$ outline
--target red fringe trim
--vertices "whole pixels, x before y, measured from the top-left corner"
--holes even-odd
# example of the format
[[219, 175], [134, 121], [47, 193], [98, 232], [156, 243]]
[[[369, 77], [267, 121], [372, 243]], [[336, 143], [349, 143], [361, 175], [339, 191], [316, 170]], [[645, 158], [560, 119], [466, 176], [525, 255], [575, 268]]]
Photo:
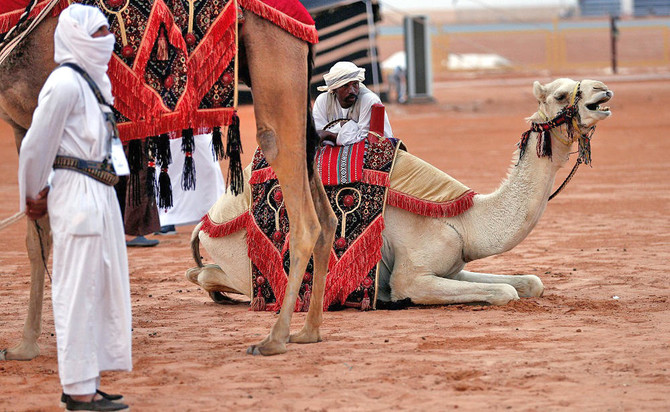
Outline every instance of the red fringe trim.
[[344, 302], [351, 292], [356, 289], [367, 275], [377, 264], [381, 259], [381, 249], [383, 241], [381, 235], [385, 226], [383, 216], [379, 215], [375, 220], [366, 230], [344, 254], [330, 271], [327, 277], [324, 300], [324, 311], [335, 301]]
[[[25, 6], [22, 8], [0, 15], [0, 33], [6, 33], [17, 24], [21, 16], [25, 10]], [[62, 0], [57, 3], [49, 14], [49, 17], [55, 17], [59, 15], [61, 11], [68, 7], [68, 0]], [[29, 16], [29, 18], [33, 18], [41, 12], [46, 7], [50, 0], [44, 0], [34, 7]]]
[[[211, 26], [205, 36], [191, 55], [188, 62], [188, 72], [194, 74], [189, 78], [193, 80], [193, 85], [196, 101], [200, 101], [205, 95], [237, 54], [237, 46], [235, 43], [235, 24], [237, 17], [237, 13], [233, 2], [229, 2], [227, 6]], [[217, 59], [213, 57], [221, 56]]]
[[266, 4], [258, 0], [239, 0], [239, 4], [244, 8], [265, 19], [275, 24], [292, 35], [305, 41], [314, 44], [318, 43], [318, 34], [314, 25], [309, 25], [301, 22]]
[[373, 170], [367, 169], [363, 169], [363, 172], [361, 180], [362, 183], [379, 186], [388, 187], [390, 186], [390, 180], [388, 172], [384, 172]]
[[251, 216], [248, 220], [247, 231], [247, 238], [248, 254], [251, 261], [263, 274], [269, 282], [275, 296], [276, 300], [275, 304], [266, 306], [266, 310], [271, 311], [279, 310], [283, 301], [288, 281], [288, 278], [283, 269], [283, 261], [279, 251], [274, 246], [257, 225]]
[[247, 227], [250, 216], [249, 212], [247, 211], [232, 220], [225, 223], [218, 224], [213, 222], [207, 214], [201, 219], [202, 224], [201, 231], [205, 232], [208, 236], [213, 238], [224, 237], [243, 229]]
[[387, 199], [387, 204], [391, 206], [397, 207], [419, 215], [437, 218], [444, 217], [451, 217], [456, 216], [468, 210], [473, 204], [473, 199], [476, 193], [470, 190], [465, 193], [458, 198], [448, 202], [433, 202], [426, 200], [417, 198], [391, 189], [389, 189]]
[[249, 184], [258, 184], [266, 182], [269, 180], [278, 179], [274, 171], [271, 167], [265, 167], [267, 168], [260, 169], [253, 171], [251, 176], [249, 180]]

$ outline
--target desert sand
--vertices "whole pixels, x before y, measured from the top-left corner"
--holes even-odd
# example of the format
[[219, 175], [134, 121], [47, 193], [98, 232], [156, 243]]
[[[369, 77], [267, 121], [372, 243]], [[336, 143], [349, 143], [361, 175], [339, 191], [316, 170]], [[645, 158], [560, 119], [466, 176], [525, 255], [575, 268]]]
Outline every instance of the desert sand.
[[[589, 73], [583, 76], [605, 81], [616, 94], [610, 104], [614, 115], [599, 124], [593, 139], [593, 167], [582, 166], [565, 190], [551, 202], [535, 230], [518, 247], [504, 254], [470, 263], [469, 270], [506, 274], [534, 274], [541, 278], [546, 288], [543, 298], [523, 299], [501, 307], [461, 305], [366, 312], [351, 309], [325, 313], [321, 344], [290, 345], [287, 354], [266, 358], [246, 355], [246, 347], [262, 339], [277, 317], [271, 312], [250, 312], [247, 304], [220, 306], [184, 278], [185, 269], [194, 266], [188, 245], [192, 226], [179, 227], [177, 235], [161, 236], [157, 248], [128, 249], [133, 310], [133, 372], [105, 372], [102, 390], [123, 393], [134, 411], [223, 411], [234, 410], [331, 411], [374, 410], [528, 410], [661, 411], [670, 409], [670, 311], [667, 266], [670, 259], [670, 118], [664, 111], [670, 104], [670, 73], [616, 75]], [[457, 80], [435, 83], [433, 104], [387, 105], [395, 133], [412, 151], [480, 193], [492, 192], [506, 175], [518, 139], [527, 126], [524, 119], [537, 109], [532, 94], [532, 80], [551, 81], [543, 76]], [[59, 384], [49, 282], [47, 278], [40, 356], [30, 362], [0, 362], [0, 411], [58, 411]], [[25, 219], [0, 233], [0, 348], [18, 343], [28, 303], [29, 269], [24, 243]], [[18, 211], [17, 156], [11, 130], [0, 124], [0, 219]], [[253, 108], [241, 107], [245, 165], [255, 148]], [[303, 325], [305, 313], [294, 314], [293, 330]], [[557, 177], [562, 181], [575, 159]]]

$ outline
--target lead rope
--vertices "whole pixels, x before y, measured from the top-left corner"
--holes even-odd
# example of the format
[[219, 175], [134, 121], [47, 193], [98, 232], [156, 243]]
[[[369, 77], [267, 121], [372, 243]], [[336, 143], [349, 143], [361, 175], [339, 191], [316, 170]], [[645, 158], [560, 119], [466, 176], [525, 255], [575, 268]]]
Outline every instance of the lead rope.
[[560, 193], [572, 178], [580, 165], [583, 162], [581, 158], [578, 158], [575, 165], [573, 167], [571, 171], [562, 184], [558, 187], [554, 193], [549, 196], [548, 201], [551, 201], [554, 197]]

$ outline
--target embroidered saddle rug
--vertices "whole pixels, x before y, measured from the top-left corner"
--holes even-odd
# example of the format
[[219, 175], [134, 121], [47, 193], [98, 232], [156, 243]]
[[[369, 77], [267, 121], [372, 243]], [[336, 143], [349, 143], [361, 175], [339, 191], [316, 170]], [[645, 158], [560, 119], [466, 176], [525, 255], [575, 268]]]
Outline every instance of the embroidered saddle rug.
[[[335, 161], [345, 170], [335, 169], [336, 176], [350, 176], [346, 183], [324, 186], [332, 207], [338, 218], [338, 225], [329, 263], [324, 300], [324, 310], [340, 306], [357, 307], [363, 310], [374, 309], [376, 305], [377, 269], [381, 259], [382, 233], [384, 226], [384, 212], [386, 203], [421, 215], [435, 217], [454, 216], [467, 210], [472, 204], [474, 192], [438, 169], [399, 148], [403, 145], [397, 139], [383, 139], [373, 143], [367, 140], [348, 147], [322, 147], [317, 154], [317, 164], [322, 177], [332, 172], [326, 165]], [[245, 229], [247, 233], [248, 254], [251, 261], [253, 294], [252, 310], [278, 310], [283, 300], [288, 278], [289, 260], [289, 224], [277, 178], [265, 159], [261, 151], [257, 150], [251, 165], [244, 170], [251, 190], [249, 196], [223, 196], [202, 219], [201, 229], [211, 237], [221, 237]], [[295, 311], [307, 311], [310, 301], [313, 263], [310, 259], [300, 290]], [[357, 162], [359, 148], [363, 153], [361, 162]]]

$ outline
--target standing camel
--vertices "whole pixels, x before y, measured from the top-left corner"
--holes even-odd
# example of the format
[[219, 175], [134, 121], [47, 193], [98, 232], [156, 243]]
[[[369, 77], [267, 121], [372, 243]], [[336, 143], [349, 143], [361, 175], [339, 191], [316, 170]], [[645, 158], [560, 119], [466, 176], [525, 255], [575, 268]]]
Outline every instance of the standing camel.
[[[287, 212], [291, 220], [290, 269], [286, 298], [279, 317], [266, 338], [247, 349], [250, 354], [274, 355], [286, 352], [286, 342], [313, 343], [320, 341], [319, 329], [322, 321], [321, 304], [315, 304], [310, 308], [303, 330], [290, 336], [290, 323], [303, 274], [313, 252], [315, 267], [313, 297], [315, 302], [322, 300], [329, 254], [337, 222], [317, 173], [313, 173], [313, 161], [318, 139], [312, 120], [308, 85], [311, 71], [311, 51], [308, 44], [248, 10], [243, 9], [244, 23], [239, 30], [240, 48], [240, 77], [253, 91], [257, 141], [281, 181]], [[55, 65], [53, 58], [53, 33], [58, 19], [49, 17], [33, 31], [0, 67], [0, 117], [12, 126], [18, 151], [31, 121], [41, 87]], [[31, 288], [29, 305], [21, 343], [0, 352], [0, 359], [15, 360], [31, 360], [39, 354], [38, 338], [40, 334], [45, 271], [43, 259], [47, 260], [52, 238], [47, 216], [36, 222], [28, 221], [27, 246], [31, 267]], [[37, 228], [41, 230], [42, 248]]]

